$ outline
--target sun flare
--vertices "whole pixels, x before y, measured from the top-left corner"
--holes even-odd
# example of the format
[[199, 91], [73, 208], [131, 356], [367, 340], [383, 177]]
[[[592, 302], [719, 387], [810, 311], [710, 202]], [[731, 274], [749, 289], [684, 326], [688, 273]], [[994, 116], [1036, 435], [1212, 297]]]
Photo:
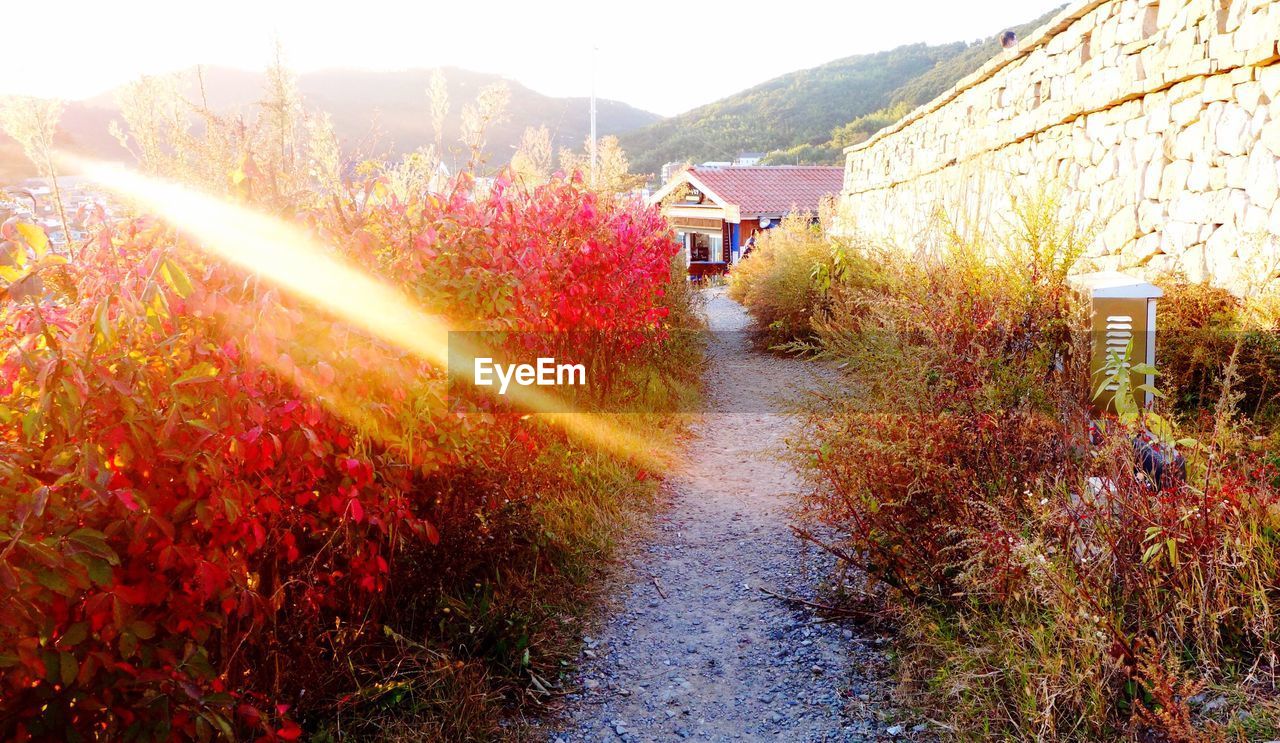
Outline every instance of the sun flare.
[[[450, 327], [443, 318], [425, 312], [397, 290], [382, 283], [340, 257], [297, 225], [175, 182], [149, 176], [117, 164], [61, 153], [60, 160], [97, 182], [159, 215], [191, 237], [202, 250], [259, 276], [409, 354], [447, 371], [457, 380], [470, 382], [469, 374], [476, 356], [501, 357], [495, 350], [476, 347], [460, 333], [450, 337]], [[668, 461], [651, 443], [598, 413], [565, 413], [562, 399], [545, 391], [523, 386], [509, 388], [504, 399], [584, 443], [628, 458], [654, 470]], [[379, 428], [349, 402], [327, 406], [374, 436]], [[310, 384], [308, 392], [318, 393], [321, 389]]]

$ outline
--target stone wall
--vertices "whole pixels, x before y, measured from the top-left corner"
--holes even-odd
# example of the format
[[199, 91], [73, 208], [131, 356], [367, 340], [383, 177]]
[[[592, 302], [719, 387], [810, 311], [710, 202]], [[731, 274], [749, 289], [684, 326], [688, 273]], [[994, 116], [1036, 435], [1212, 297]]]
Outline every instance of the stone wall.
[[846, 175], [835, 230], [889, 240], [909, 248], [926, 249], [937, 244], [940, 224], [949, 221], [964, 229], [998, 228], [1010, 215], [1012, 199], [1049, 189], [1059, 192], [1067, 217], [1098, 230], [1091, 251], [1095, 268], [1147, 272], [1181, 268], [1193, 279], [1206, 277], [1232, 287], [1272, 270], [1280, 227], [1280, 48], [1280, 0], [1087, 0], [1074, 2], [1051, 22], [948, 91], [868, 141], [847, 149]]

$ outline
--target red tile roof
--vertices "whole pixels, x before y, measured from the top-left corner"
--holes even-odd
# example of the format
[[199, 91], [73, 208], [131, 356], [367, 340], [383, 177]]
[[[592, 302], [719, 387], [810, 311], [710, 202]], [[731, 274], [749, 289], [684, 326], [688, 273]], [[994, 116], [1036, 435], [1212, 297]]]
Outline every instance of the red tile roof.
[[733, 166], [729, 167], [693, 167], [689, 173], [716, 195], [730, 204], [737, 205], [742, 216], [786, 213], [797, 210], [817, 213], [822, 197], [839, 194], [843, 185], [843, 168], [836, 166]]

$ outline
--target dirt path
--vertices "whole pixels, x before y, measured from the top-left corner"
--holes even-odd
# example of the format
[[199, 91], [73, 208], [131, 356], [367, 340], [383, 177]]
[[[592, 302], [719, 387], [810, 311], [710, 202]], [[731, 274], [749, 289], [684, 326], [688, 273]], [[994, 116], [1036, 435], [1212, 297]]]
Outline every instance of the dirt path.
[[751, 740], [824, 741], [866, 740], [912, 733], [910, 726], [885, 719], [878, 711], [887, 709], [882, 638], [869, 637], [855, 627], [830, 623], [758, 590], [763, 587], [784, 595], [812, 598], [815, 584], [826, 579], [830, 564], [823, 554], [797, 540], [786, 527], [801, 484], [794, 470], [781, 459], [789, 424], [777, 403], [813, 383], [814, 365], [753, 352], [745, 332], [749, 318], [739, 305], [714, 291], [706, 306], [712, 333], [708, 414], [694, 429], [686, 454], [687, 466], [668, 480], [669, 503], [657, 520], [657, 537], [631, 548], [609, 616], [598, 635], [586, 639], [578, 692], [569, 696], [567, 720], [549, 737], [553, 741]]

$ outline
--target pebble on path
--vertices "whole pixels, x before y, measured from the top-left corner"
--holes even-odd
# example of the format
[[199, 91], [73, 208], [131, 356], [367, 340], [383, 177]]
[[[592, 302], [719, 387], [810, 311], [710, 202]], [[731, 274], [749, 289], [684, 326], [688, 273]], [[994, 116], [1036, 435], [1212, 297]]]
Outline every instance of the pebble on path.
[[901, 735], [907, 728], [895, 722], [888, 700], [885, 647], [858, 627], [829, 622], [763, 593], [759, 588], [808, 599], [832, 566], [828, 555], [794, 537], [787, 526], [803, 483], [782, 456], [790, 422], [778, 403], [813, 384], [822, 366], [754, 351], [746, 331], [750, 320], [740, 305], [710, 289], [706, 310], [711, 331], [707, 414], [695, 425], [685, 451], [686, 466], [668, 476], [665, 506], [645, 544], [631, 544], [606, 621], [584, 641], [584, 653], [562, 717], [548, 741], [661, 741], [690, 737], [699, 740], [860, 741]]

